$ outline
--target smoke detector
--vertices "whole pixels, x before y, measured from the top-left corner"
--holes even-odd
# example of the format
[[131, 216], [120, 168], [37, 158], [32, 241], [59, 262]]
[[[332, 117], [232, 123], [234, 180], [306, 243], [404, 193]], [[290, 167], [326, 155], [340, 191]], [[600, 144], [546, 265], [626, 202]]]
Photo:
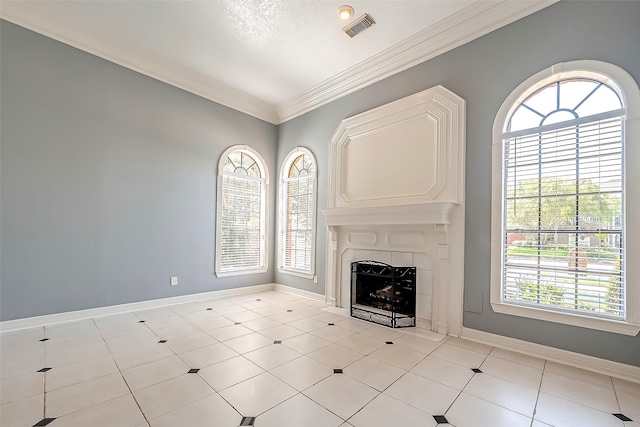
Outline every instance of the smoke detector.
[[352, 38], [361, 32], [375, 24], [375, 20], [368, 14], [364, 14], [364, 15], [354, 21], [342, 29], [344, 32]]

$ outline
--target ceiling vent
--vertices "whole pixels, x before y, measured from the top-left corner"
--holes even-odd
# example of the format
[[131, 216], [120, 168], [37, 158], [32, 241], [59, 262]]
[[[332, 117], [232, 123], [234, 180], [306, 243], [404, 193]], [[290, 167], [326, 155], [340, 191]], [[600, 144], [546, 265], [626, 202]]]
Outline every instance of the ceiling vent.
[[369, 14], [365, 14], [359, 18], [351, 23], [342, 30], [352, 38], [361, 32], [375, 24], [374, 20]]

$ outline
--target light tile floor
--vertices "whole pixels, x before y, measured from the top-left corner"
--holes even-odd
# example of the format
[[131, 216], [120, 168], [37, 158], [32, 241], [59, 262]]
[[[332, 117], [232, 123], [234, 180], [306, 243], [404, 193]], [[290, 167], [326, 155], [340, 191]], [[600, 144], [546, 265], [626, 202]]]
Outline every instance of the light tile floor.
[[[61, 426], [124, 427], [233, 427], [252, 424], [258, 427], [432, 427], [437, 425], [461, 427], [640, 427], [640, 384], [634, 383], [455, 338], [446, 338], [418, 329], [395, 330], [339, 315], [319, 302], [275, 291], [270, 291], [171, 306], [0, 334], [0, 425], [4, 427]], [[633, 421], [624, 421], [613, 414], [622, 414]]]

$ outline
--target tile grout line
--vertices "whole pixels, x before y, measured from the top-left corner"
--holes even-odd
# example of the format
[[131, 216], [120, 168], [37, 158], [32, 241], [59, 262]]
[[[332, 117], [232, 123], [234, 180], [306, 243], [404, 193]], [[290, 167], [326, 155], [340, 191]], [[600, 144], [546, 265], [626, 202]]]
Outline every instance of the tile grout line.
[[102, 340], [109, 351], [109, 355], [110, 355], [123, 381], [127, 387], [131, 396], [147, 424], [150, 425], [149, 421], [147, 418], [147, 416], [142, 409], [131, 388], [123, 374], [121, 369], [114, 357], [111, 349], [105, 339], [105, 338], [95, 322], [95, 318], [92, 318], [93, 323], [100, 334]]
[[545, 360], [544, 360], [542, 372], [538, 386], [538, 391], [536, 396], [536, 400], [534, 406], [531, 422], [530, 427], [533, 427], [533, 423], [536, 421], [537, 407], [539, 401], [542, 385], [543, 380], [546, 369], [546, 365], [547, 361]]

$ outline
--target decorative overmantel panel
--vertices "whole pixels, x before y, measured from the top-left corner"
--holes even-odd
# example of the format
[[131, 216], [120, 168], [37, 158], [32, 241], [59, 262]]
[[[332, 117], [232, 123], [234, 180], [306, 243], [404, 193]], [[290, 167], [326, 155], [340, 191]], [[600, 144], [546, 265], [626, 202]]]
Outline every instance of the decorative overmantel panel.
[[464, 162], [465, 140], [465, 101], [442, 86], [437, 86], [424, 91], [344, 120], [340, 123], [331, 140], [328, 208], [323, 211], [329, 230], [326, 294], [328, 300], [341, 307], [349, 306], [347, 265], [358, 253], [385, 258], [391, 255], [419, 260], [428, 259], [430, 283], [423, 282], [422, 289], [418, 269], [418, 294], [426, 296], [433, 306], [419, 312], [432, 324], [433, 331], [459, 335], [462, 319], [462, 303], [464, 240]]

